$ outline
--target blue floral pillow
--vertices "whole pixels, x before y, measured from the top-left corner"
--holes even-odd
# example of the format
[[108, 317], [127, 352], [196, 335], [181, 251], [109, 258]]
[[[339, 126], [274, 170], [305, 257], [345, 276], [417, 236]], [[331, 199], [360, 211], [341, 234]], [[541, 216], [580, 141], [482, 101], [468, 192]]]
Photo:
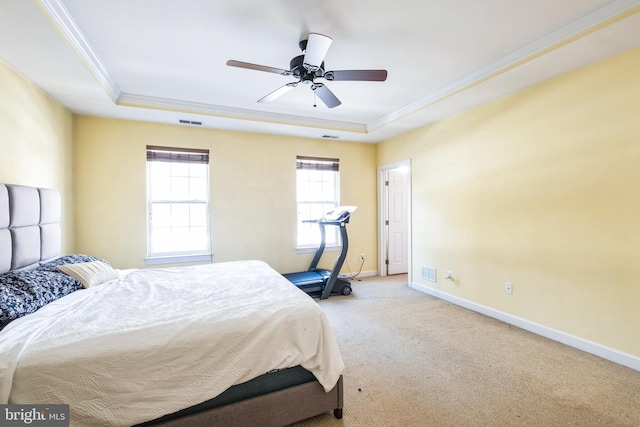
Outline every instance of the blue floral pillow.
[[36, 269], [28, 271], [12, 272], [0, 275], [0, 330], [13, 320], [36, 311], [45, 305], [70, 293], [83, 288], [78, 280], [60, 272], [43, 271]]
[[0, 276], [0, 331], [13, 320], [34, 312], [49, 303], [70, 293], [83, 288], [81, 282], [74, 278], [59, 271], [56, 266], [67, 264], [74, 264], [97, 261], [107, 262], [99, 258], [81, 254], [73, 254], [58, 258], [43, 264], [32, 270], [6, 273]]
[[73, 264], [98, 261], [104, 262], [108, 264], [108, 262], [102, 259], [95, 257], [87, 255], [79, 254], [71, 254], [73, 255], [68, 255], [57, 258], [49, 262], [41, 264], [37, 269], [42, 271], [59, 272], [56, 266], [68, 264]]

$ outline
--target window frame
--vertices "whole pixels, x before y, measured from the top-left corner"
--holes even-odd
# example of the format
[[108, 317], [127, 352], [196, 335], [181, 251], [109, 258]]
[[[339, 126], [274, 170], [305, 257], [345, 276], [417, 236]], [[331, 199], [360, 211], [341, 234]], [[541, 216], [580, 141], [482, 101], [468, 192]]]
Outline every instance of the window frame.
[[[335, 158], [314, 157], [304, 156], [296, 156], [296, 206], [297, 210], [296, 221], [296, 253], [314, 253], [320, 244], [319, 240], [313, 243], [301, 243], [300, 239], [301, 227], [314, 227], [314, 224], [306, 224], [301, 221], [309, 219], [313, 220], [318, 218], [302, 218], [300, 205], [311, 205], [315, 204], [325, 206], [321, 209], [322, 215], [340, 205], [340, 184], [339, 159]], [[333, 178], [333, 190], [334, 200], [314, 200], [311, 198], [300, 200], [300, 178], [299, 173], [301, 170], [325, 172], [331, 172], [335, 174]], [[326, 230], [326, 251], [338, 251], [341, 245], [339, 230], [329, 226]]]
[[[209, 149], [203, 149], [157, 146], [147, 145], [146, 151], [147, 155], [146, 168], [146, 198], [147, 220], [147, 255], [145, 259], [145, 265], [155, 265], [177, 263], [212, 262], [211, 245], [210, 200], [210, 180]], [[179, 204], [203, 204], [205, 212], [204, 225], [207, 243], [204, 249], [180, 251], [154, 252], [153, 243], [153, 237], [154, 231], [152, 209], [156, 203]], [[206, 165], [205, 188], [203, 192], [207, 199], [172, 198], [164, 199], [153, 199], [153, 186], [152, 171], [154, 162], [182, 163]], [[189, 172], [186, 178], [191, 179], [193, 175]], [[169, 179], [178, 177], [170, 174]], [[191, 227], [190, 219], [187, 227]]]

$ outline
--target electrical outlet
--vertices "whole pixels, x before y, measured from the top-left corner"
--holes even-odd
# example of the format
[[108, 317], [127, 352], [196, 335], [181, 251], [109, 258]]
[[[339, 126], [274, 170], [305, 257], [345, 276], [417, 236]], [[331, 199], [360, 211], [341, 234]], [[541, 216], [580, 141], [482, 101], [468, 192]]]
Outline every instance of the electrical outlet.
[[360, 255], [360, 261], [364, 261], [365, 259], [365, 255], [366, 254], [362, 253]]
[[447, 270], [446, 272], [445, 279], [452, 280], [453, 280], [453, 274], [452, 270]]
[[512, 294], [512, 283], [508, 282], [506, 282], [504, 286], [505, 293], [510, 294]]

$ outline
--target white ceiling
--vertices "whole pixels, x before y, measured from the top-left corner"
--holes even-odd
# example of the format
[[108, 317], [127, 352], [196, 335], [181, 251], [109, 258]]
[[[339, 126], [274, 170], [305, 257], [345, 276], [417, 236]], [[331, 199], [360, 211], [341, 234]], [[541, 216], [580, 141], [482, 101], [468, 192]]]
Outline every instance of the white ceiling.
[[[0, 58], [77, 114], [177, 123], [182, 119], [202, 122], [205, 127], [321, 138], [327, 134], [347, 141], [378, 142], [640, 45], [640, 0], [393, 0], [269, 0], [2, 0], [0, 7]], [[312, 31], [334, 38], [325, 60], [327, 70], [358, 69], [388, 69], [387, 82], [323, 81], [343, 103], [330, 110], [318, 99], [316, 108], [312, 91], [301, 85], [270, 104], [256, 103], [260, 98], [295, 79], [281, 75], [226, 66], [229, 59], [288, 69], [290, 59], [302, 53], [297, 44]]]

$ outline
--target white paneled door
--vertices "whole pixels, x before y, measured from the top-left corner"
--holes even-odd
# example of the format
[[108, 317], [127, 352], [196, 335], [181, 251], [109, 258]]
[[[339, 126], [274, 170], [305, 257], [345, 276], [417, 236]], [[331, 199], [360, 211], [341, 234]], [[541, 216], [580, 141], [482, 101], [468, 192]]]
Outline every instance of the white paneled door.
[[408, 273], [408, 206], [408, 174], [405, 168], [387, 170], [387, 216], [386, 220], [387, 228], [387, 274], [391, 275], [396, 274]]

